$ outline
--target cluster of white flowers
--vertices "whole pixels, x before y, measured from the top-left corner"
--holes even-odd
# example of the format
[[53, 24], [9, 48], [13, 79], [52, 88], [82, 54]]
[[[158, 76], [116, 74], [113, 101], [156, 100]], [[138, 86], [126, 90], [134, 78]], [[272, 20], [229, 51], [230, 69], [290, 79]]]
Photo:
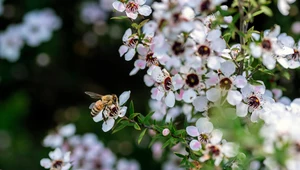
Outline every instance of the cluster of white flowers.
[[48, 9], [30, 11], [30, 12], [24, 15], [22, 23], [15, 25], [10, 25], [5, 31], [0, 33], [0, 58], [6, 58], [9, 62], [14, 62], [18, 60], [20, 56], [20, 52], [24, 45], [25, 44], [32, 47], [38, 47], [41, 43], [46, 42], [50, 40], [52, 36], [52, 32], [59, 29], [61, 26], [61, 19], [56, 15], [52, 9], [46, 8]]
[[[152, 6], [153, 12], [153, 19], [144, 24], [141, 30], [127, 29], [122, 39], [124, 43], [119, 49], [120, 57], [124, 56], [126, 61], [134, 60], [134, 67], [129, 75], [134, 75], [140, 70], [147, 69], [144, 81], [147, 86], [152, 87], [151, 94], [150, 108], [155, 111], [152, 118], [158, 120], [165, 118], [166, 122], [173, 120], [183, 112], [186, 116], [189, 123], [196, 122], [196, 126], [190, 126], [186, 127], [187, 134], [194, 138], [189, 144], [191, 149], [196, 152], [201, 152], [200, 163], [213, 158], [216, 166], [228, 158], [236, 156], [237, 148], [234, 143], [222, 141], [222, 131], [213, 128], [213, 124], [209, 121], [209, 110], [214, 107], [226, 107], [235, 112], [238, 117], [245, 117], [249, 114], [253, 123], [264, 119], [265, 124], [262, 130], [266, 140], [266, 148], [274, 152], [274, 146], [283, 147], [282, 142], [292, 143], [294, 149], [289, 156], [286, 166], [290, 169], [295, 169], [298, 165], [299, 140], [296, 126], [299, 122], [297, 116], [300, 112], [298, 99], [292, 101], [286, 97], [282, 97], [282, 93], [279, 89], [267, 90], [263, 82], [259, 80], [253, 80], [252, 75], [256, 70], [246, 71], [245, 67], [250, 66], [252, 61], [258, 61], [265, 70], [274, 70], [275, 66], [294, 69], [300, 67], [300, 42], [296, 43], [294, 39], [285, 33], [280, 33], [280, 26], [276, 25], [272, 29], [264, 31], [263, 34], [252, 33], [247, 43], [243, 44], [227, 44], [222, 34], [228, 27], [233, 20], [233, 16], [222, 16], [220, 12], [211, 13], [219, 6], [221, 10], [227, 11], [228, 7], [224, 5], [220, 6], [225, 0], [216, 1], [188, 0], [183, 1], [171, 0], [162, 0], [162, 2], [154, 2]], [[140, 15], [147, 16], [152, 12], [150, 7], [143, 5], [146, 1], [132, 0], [126, 1], [117, 1], [112, 4], [117, 11], [125, 11], [127, 16], [134, 20]], [[278, 7], [283, 14], [288, 15], [283, 3], [293, 3], [294, 1], [283, 1], [278, 1]], [[194, 119], [199, 112], [206, 118]]]
[[43, 168], [50, 169], [55, 169], [67, 170], [71, 168], [73, 169], [96, 170], [123, 170], [127, 169], [134, 170], [139, 170], [140, 166], [138, 162], [134, 160], [127, 160], [122, 158], [118, 160], [114, 153], [108, 148], [105, 147], [103, 143], [99, 140], [95, 134], [89, 133], [82, 135], [75, 135], [76, 128], [74, 124], [70, 124], [57, 128], [53, 134], [53, 132], [46, 136], [43, 143], [45, 147], [50, 147], [56, 150], [50, 152], [48, 156], [52, 159], [43, 158], [40, 163]]

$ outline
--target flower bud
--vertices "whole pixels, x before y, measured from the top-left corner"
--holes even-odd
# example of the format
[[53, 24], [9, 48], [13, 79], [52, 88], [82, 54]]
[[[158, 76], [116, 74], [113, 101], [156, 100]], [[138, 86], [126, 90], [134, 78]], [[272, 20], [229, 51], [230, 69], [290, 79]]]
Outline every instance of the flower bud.
[[169, 135], [170, 131], [168, 128], [165, 128], [162, 132], [163, 136], [165, 136]]

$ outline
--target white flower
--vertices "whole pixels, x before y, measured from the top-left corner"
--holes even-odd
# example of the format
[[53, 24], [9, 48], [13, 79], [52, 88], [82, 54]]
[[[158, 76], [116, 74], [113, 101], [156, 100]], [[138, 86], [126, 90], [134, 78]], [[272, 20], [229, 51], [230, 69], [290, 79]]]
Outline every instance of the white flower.
[[126, 45], [122, 45], [119, 49], [119, 53], [121, 58], [125, 53], [125, 60], [128, 61], [132, 60], [132, 59], [136, 53], [136, 51], [135, 49], [138, 43], [138, 38], [137, 36], [132, 34], [132, 31], [129, 27], [124, 34], [122, 39], [125, 44]]
[[126, 2], [116, 1], [113, 4], [114, 9], [115, 9], [120, 12], [125, 12], [128, 17], [132, 19], [136, 19], [138, 15], [139, 14], [145, 16], [149, 16], [152, 12], [152, 10], [149, 5], [145, 5], [146, 1], [147, 0], [130, 0]]
[[94, 2], [84, 2], [81, 8], [81, 12], [80, 16], [82, 21], [87, 24], [94, 24], [98, 21], [105, 21], [107, 17], [107, 13], [101, 9], [98, 5], [98, 3]]
[[[93, 119], [96, 123], [97, 122], [104, 120], [103, 124], [102, 125], [102, 130], [105, 132], [109, 131], [114, 126], [115, 120], [116, 119], [119, 117], [121, 117], [125, 116], [127, 109], [127, 107], [125, 106], [121, 106], [129, 99], [130, 95], [130, 91], [125, 91], [119, 96], [119, 100], [117, 104], [116, 105], [112, 104], [113, 105], [108, 106], [109, 108], [104, 110], [103, 108]], [[113, 114], [110, 112], [115, 112], [118, 114]]]
[[49, 155], [49, 157], [52, 159], [47, 158], [43, 158], [40, 162], [40, 165], [45, 168], [48, 169], [54, 169], [65, 170], [69, 170], [71, 168], [70, 157], [70, 152], [68, 152], [64, 154], [62, 152], [59, 148], [54, 149], [56, 150], [50, 152]]
[[10, 25], [5, 32], [1, 33], [0, 34], [0, 58], [6, 58], [8, 61], [13, 62], [17, 61], [19, 59], [21, 48], [22, 48], [24, 44], [21, 33], [21, 25]]

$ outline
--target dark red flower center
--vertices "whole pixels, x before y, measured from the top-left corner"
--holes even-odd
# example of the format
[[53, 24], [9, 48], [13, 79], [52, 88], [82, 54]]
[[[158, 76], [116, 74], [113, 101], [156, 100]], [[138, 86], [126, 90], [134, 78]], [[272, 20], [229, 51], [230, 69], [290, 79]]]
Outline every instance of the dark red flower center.
[[166, 91], [167, 89], [167, 91], [171, 89], [172, 85], [172, 81], [170, 77], [166, 77], [164, 80], [164, 87]]
[[262, 48], [264, 48], [266, 50], [271, 50], [272, 46], [270, 40], [264, 39], [262, 42]]
[[201, 45], [198, 49], [197, 51], [200, 56], [206, 56], [206, 57], [210, 55], [211, 52], [209, 47], [205, 45]]
[[232, 81], [228, 78], [227, 77], [220, 80], [220, 86], [222, 89], [229, 90], [230, 89], [232, 85]]
[[177, 41], [173, 44], [172, 49], [175, 55], [178, 55], [184, 52], [185, 50], [184, 46], [181, 42], [177, 42]]
[[138, 11], [138, 4], [132, 1], [131, 1], [127, 3], [126, 8], [127, 11], [130, 12], [134, 13]]
[[258, 97], [254, 96], [250, 96], [248, 99], [248, 105], [253, 108], [255, 109], [259, 107], [260, 105], [260, 101]]
[[192, 73], [188, 75], [187, 76], [187, 77], [185, 81], [188, 86], [190, 87], [194, 87], [198, 85], [199, 83], [199, 78], [197, 74]]

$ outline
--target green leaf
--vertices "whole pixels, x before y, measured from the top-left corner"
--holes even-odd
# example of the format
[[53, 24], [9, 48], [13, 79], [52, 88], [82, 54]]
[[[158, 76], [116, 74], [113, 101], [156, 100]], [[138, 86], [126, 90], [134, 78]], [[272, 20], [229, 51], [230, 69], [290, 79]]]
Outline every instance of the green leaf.
[[163, 148], [165, 148], [171, 144], [171, 139], [173, 138], [171, 138], [165, 142], [162, 147]]
[[129, 108], [129, 115], [132, 115], [134, 112], [134, 105], [132, 100], [131, 100]]
[[174, 152], [174, 154], [181, 158], [185, 158], [186, 156], [176, 152]]
[[144, 122], [148, 123], [147, 122], [150, 120], [151, 116], [155, 113], [154, 111], [149, 113], [145, 116], [144, 121]]
[[178, 130], [174, 132], [174, 135], [177, 135], [175, 136], [179, 135], [183, 135], [187, 132], [186, 131], [185, 129], [180, 129], [182, 130]]
[[134, 113], [130, 115], [129, 118], [130, 119], [132, 119], [137, 116], [141, 114], [139, 113]]
[[136, 123], [135, 122], [134, 127], [136, 130], [141, 130], [140, 126]]
[[125, 127], [129, 125], [129, 122], [125, 122], [123, 123], [122, 121], [122, 124], [115, 128], [112, 133], [113, 134], [125, 128]]
[[138, 143], [139, 145], [142, 140], [144, 136], [147, 129], [144, 129], [140, 134], [138, 138]]
[[131, 26], [136, 29], [139, 29], [139, 25], [136, 23], [132, 23], [132, 25]]
[[144, 26], [149, 20], [150, 19], [146, 19], [142, 21], [138, 26], [140, 28]]
[[118, 20], [127, 19], [129, 17], [125, 16], [116, 16], [118, 17], [113, 17], [110, 19]]
[[283, 77], [284, 77], [288, 80], [290, 80], [291, 76], [288, 71], [286, 71], [282, 73]]
[[268, 16], [271, 16], [269, 17], [273, 16], [273, 12], [272, 11], [269, 7], [265, 6], [261, 6], [260, 8], [263, 12], [265, 14]]

